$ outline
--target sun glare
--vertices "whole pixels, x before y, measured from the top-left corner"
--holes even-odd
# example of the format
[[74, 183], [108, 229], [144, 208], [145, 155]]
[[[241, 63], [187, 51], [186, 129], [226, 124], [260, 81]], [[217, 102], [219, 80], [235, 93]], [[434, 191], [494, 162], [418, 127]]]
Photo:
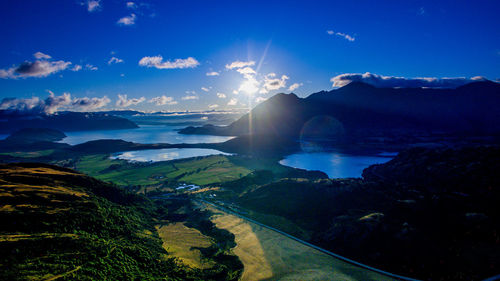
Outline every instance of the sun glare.
[[249, 95], [252, 95], [258, 92], [259, 90], [258, 84], [260, 84], [254, 79], [249, 79], [247, 80], [246, 80], [240, 85], [239, 90], [240, 91], [244, 92]]

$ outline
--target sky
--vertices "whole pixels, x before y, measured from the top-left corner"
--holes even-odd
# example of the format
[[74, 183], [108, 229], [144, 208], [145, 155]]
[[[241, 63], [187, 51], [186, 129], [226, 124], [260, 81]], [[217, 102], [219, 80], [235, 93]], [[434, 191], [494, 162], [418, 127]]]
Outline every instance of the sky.
[[352, 80], [367, 81], [383, 86], [413, 85], [424, 86], [453, 86], [480, 79], [498, 80], [500, 74], [500, 0], [464, 1], [311, 1], [197, 1], [51, 0], [43, 1], [3, 0], [0, 6], [0, 109], [30, 110], [40, 104], [52, 104], [51, 111], [64, 110], [86, 111], [120, 109], [129, 109], [146, 111], [225, 110], [250, 108], [279, 92], [293, 92], [300, 97], [341, 86]]

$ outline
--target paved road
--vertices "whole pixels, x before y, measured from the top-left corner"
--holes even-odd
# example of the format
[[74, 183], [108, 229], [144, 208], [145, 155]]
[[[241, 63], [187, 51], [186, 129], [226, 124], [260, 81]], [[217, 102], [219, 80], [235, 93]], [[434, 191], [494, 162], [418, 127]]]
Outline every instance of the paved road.
[[313, 248], [326, 254], [334, 257], [338, 259], [346, 262], [377, 273], [393, 278], [400, 280], [406, 280], [417, 281], [419, 280], [407, 277], [391, 273], [378, 269], [372, 267], [355, 261], [345, 257], [339, 255], [312, 244], [308, 242], [293, 236], [275, 228], [270, 226], [265, 225], [259, 222], [240, 214], [233, 211], [229, 209], [205, 200], [199, 199], [200, 201], [213, 207], [221, 211], [225, 212], [243, 219], [260, 226], [276, 232], [287, 237], [307, 246]]

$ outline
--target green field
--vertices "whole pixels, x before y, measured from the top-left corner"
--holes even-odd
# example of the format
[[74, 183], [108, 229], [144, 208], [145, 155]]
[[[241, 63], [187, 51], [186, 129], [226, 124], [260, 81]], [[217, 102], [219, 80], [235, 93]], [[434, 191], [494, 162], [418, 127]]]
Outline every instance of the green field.
[[236, 164], [227, 156], [215, 156], [199, 157], [180, 160], [152, 163], [132, 163], [122, 160], [116, 160], [110, 159], [108, 155], [100, 154], [98, 155], [91, 155], [82, 157], [76, 164], [76, 169], [102, 180], [125, 186], [137, 185], [148, 186], [146, 185], [174, 184], [181, 182], [203, 185], [214, 184], [238, 179], [252, 172], [252, 170], [242, 165]]

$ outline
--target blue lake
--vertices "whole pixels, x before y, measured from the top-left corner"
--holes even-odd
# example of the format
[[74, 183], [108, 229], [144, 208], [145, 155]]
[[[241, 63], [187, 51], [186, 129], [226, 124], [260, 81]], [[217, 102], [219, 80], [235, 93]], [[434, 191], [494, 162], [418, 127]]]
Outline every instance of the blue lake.
[[227, 141], [233, 137], [220, 136], [198, 135], [186, 135], [178, 134], [177, 130], [185, 127], [183, 126], [146, 125], [140, 125], [140, 127], [135, 129], [111, 130], [89, 131], [66, 132], [67, 137], [60, 141], [73, 145], [83, 143], [89, 141], [103, 139], [121, 139], [127, 141], [146, 144], [157, 143], [169, 143], [173, 144], [184, 143], [214, 143]]
[[195, 157], [200, 156], [217, 155], [221, 154], [226, 155], [230, 155], [220, 151], [212, 149], [185, 148], [178, 149], [177, 148], [170, 149], [158, 149], [135, 151], [131, 151], [118, 153], [111, 156], [112, 159], [120, 159], [132, 161], [147, 162], [151, 162], [166, 161], [185, 158]]
[[309, 170], [315, 170], [324, 172], [331, 178], [338, 178], [361, 177], [363, 170], [369, 166], [375, 164], [381, 164], [387, 162], [392, 159], [393, 154], [385, 156], [387, 154], [381, 154], [384, 156], [368, 156], [350, 155], [333, 152], [318, 152], [308, 153], [304, 152], [290, 155], [279, 162], [283, 165]]

